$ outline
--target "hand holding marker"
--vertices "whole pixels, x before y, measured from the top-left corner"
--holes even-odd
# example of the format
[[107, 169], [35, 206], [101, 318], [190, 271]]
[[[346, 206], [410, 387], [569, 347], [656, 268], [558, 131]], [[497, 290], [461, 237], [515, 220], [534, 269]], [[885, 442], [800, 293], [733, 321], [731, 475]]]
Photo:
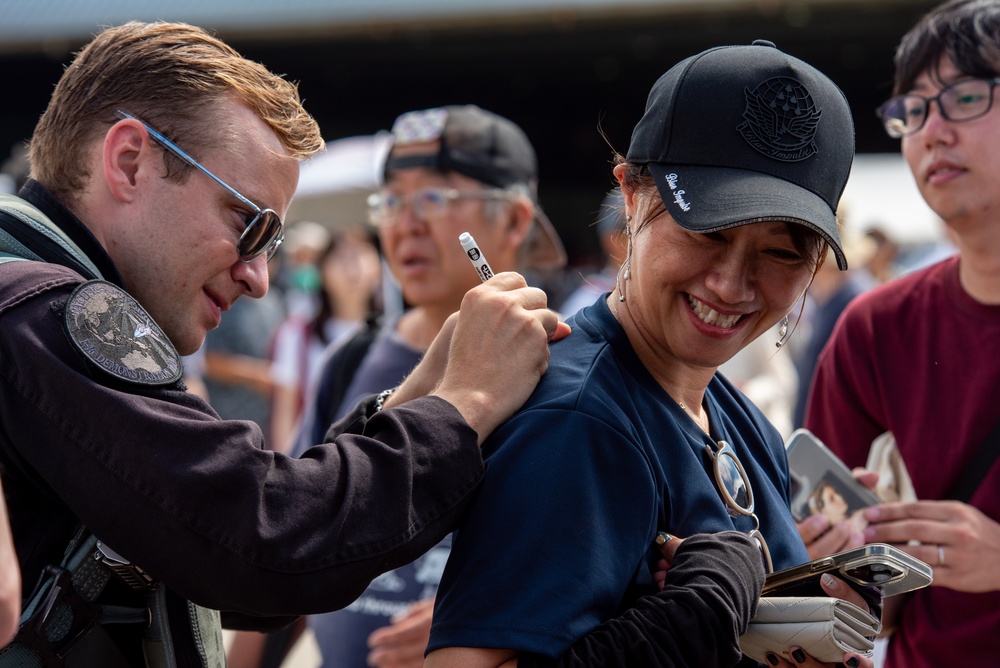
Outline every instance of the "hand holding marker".
[[[493, 272], [472, 236], [468, 232], [464, 232], [459, 236], [459, 240], [477, 273], [483, 282], [485, 282], [494, 276]], [[556, 341], [566, 337], [571, 331], [570, 327], [560, 320], [557, 324], [556, 330], [550, 337], [550, 341]]]
[[482, 281], [485, 282], [494, 276], [493, 272], [472, 236], [467, 232], [463, 232], [459, 237], [459, 241], [473, 265]]

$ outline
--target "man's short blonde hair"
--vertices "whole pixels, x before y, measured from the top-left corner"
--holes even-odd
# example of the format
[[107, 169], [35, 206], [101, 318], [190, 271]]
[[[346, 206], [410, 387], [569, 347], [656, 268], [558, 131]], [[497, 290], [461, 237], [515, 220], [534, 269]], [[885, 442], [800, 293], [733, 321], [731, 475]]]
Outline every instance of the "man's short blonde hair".
[[[225, 99], [235, 99], [254, 111], [275, 133], [292, 158], [303, 159], [324, 148], [318, 125], [302, 106], [297, 86], [245, 57], [204, 30], [187, 24], [132, 22], [104, 30], [79, 52], [58, 83], [48, 106], [37, 125], [30, 144], [31, 175], [70, 207], [89, 179], [85, 154], [90, 144], [116, 122], [115, 110], [123, 109], [149, 123], [170, 138], [178, 138], [194, 154], [223, 142], [224, 129], [212, 126], [216, 120], [210, 109]], [[186, 175], [188, 167], [178, 160], [168, 163], [168, 174]]]

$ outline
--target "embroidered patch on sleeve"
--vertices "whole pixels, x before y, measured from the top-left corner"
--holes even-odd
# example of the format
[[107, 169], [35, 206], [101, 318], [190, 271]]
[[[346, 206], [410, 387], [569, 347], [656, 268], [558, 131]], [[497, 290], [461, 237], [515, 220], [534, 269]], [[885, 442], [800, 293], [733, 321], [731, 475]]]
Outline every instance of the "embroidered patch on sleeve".
[[183, 370], [179, 354], [165, 334], [136, 300], [114, 284], [99, 279], [81, 284], [69, 298], [65, 312], [65, 323], [70, 340], [83, 355], [108, 374], [126, 381], [146, 385], [165, 385], [177, 382], [182, 376]]

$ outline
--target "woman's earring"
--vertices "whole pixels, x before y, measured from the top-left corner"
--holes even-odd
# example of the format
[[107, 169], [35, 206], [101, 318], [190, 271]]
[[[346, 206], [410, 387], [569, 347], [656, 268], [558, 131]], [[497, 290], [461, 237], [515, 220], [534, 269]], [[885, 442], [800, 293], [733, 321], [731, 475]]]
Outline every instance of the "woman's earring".
[[625, 260], [622, 264], [616, 277], [616, 286], [619, 293], [619, 302], [625, 302], [624, 282], [627, 282], [630, 278], [630, 267], [632, 246], [631, 237], [626, 227], [626, 234], [628, 238], [627, 254]]
[[775, 343], [776, 347], [780, 349], [785, 343], [789, 328], [789, 321], [787, 315], [786, 315], [781, 322], [779, 330], [779, 340]]
[[616, 284], [619, 295], [619, 302], [625, 302], [625, 298], [624, 285], [622, 279], [623, 271], [625, 281], [629, 280], [630, 276], [629, 267], [630, 259], [626, 257], [626, 260], [619, 269], [618, 275], [616, 278]]

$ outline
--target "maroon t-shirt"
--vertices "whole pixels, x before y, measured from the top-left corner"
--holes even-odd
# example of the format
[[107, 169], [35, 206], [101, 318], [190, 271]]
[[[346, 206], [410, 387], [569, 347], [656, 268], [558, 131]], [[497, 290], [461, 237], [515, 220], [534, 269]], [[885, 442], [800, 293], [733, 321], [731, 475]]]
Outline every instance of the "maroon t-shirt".
[[[818, 363], [804, 423], [850, 467], [865, 465], [872, 440], [886, 430], [893, 433], [920, 500], [943, 500], [1000, 416], [1000, 306], [985, 306], [969, 296], [959, 284], [959, 259], [955, 257], [880, 287], [856, 299], [844, 313]], [[897, 629], [890, 642], [887, 668], [917, 668], [950, 665], [993, 665], [1000, 654], [1000, 591], [974, 595], [934, 586], [915, 592], [904, 604]], [[1000, 521], [1000, 466], [993, 466], [970, 501], [991, 519]]]

